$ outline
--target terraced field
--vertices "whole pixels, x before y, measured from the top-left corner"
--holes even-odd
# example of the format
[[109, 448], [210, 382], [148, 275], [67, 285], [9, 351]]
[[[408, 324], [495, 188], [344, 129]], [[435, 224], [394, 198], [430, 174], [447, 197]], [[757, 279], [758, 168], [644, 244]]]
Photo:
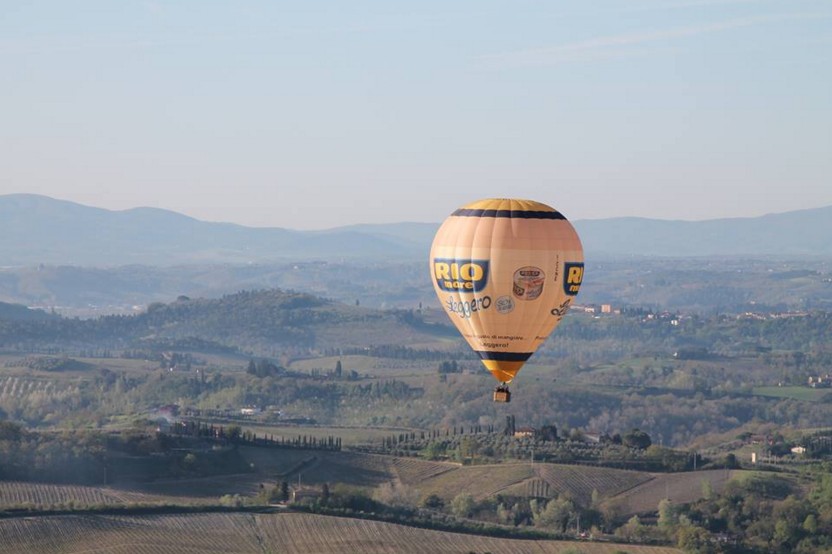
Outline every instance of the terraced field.
[[395, 458], [373, 454], [303, 450], [250, 448], [241, 448], [241, 454], [249, 461], [254, 464], [253, 469], [258, 473], [272, 478], [289, 479], [296, 478], [299, 472], [304, 482], [313, 483], [334, 483], [339, 482], [354, 485], [372, 487], [395, 479], [397, 475], [394, 466]]
[[417, 491], [422, 499], [434, 493], [448, 502], [463, 491], [480, 500], [499, 494], [525, 497], [548, 498], [566, 494], [582, 505], [590, 505], [594, 490], [602, 501], [612, 504], [621, 515], [655, 511], [659, 501], [666, 496], [678, 503], [694, 501], [702, 496], [702, 480], [709, 480], [713, 492], [720, 493], [730, 478], [739, 473], [719, 470], [669, 474], [654, 474], [606, 468], [552, 464], [515, 463], [475, 466], [348, 452], [333, 452], [281, 449], [243, 448], [245, 457], [253, 464], [251, 473], [184, 479], [161, 480], [122, 487], [93, 487], [0, 481], [0, 508], [25, 507], [60, 508], [68, 506], [121, 505], [132, 503], [153, 504], [165, 503], [182, 505], [215, 503], [224, 495], [256, 496], [262, 486], [272, 487], [284, 480], [294, 483], [299, 479], [305, 484], [342, 483], [373, 489], [384, 483], [399, 481]]
[[256, 495], [262, 485], [273, 486], [283, 480], [294, 482], [300, 477], [304, 483], [315, 484], [330, 483], [343, 483], [366, 487], [375, 487], [383, 483], [396, 480], [400, 471], [407, 476], [432, 475], [445, 466], [456, 467], [452, 464], [435, 464], [428, 462], [422, 467], [419, 460], [399, 460], [390, 457], [366, 454], [285, 449], [240, 448], [246, 460], [253, 464], [251, 473], [190, 478], [165, 479], [116, 487], [100, 487], [0, 481], [0, 508], [41, 506], [46, 508], [71, 505], [77, 506], [108, 505], [135, 503], [148, 503], [198, 504], [215, 503], [222, 495]]
[[593, 491], [597, 491], [598, 495], [602, 498], [614, 496], [652, 479], [652, 475], [648, 473], [599, 467], [552, 464], [535, 464], [535, 473], [542, 479], [548, 483], [552, 490], [559, 494], [568, 494], [580, 504], [588, 505], [591, 501]]
[[453, 499], [457, 495], [464, 492], [472, 494], [477, 500], [491, 497], [511, 487], [535, 476], [529, 463], [513, 463], [481, 466], [463, 466], [456, 469], [439, 474], [414, 485], [420, 492], [423, 497], [434, 494], [447, 500]]
[[449, 471], [455, 470], [462, 466], [458, 464], [446, 462], [436, 462], [423, 460], [416, 458], [395, 458], [393, 461], [393, 468], [399, 480], [403, 483], [409, 485], [417, 485], [428, 479], [435, 477]]
[[533, 478], [527, 480], [520, 484], [516, 485], [505, 492], [512, 495], [528, 497], [529, 498], [549, 498], [554, 496], [553, 491], [548, 482], [543, 479], [537, 478]]
[[633, 554], [680, 554], [678, 550], [671, 548], [622, 545], [584, 542], [538, 541], [502, 539], [420, 529], [380, 522], [315, 515], [286, 513], [271, 515], [227, 514], [206, 514], [139, 516], [57, 516], [0, 520], [0, 553], [63, 554], [99, 553], [182, 554], [210, 553], [255, 554], [278, 552], [285, 554], [383, 554], [419, 554], [487, 552], [494, 554], [556, 554], [572, 549], [587, 554], [611, 554], [618, 551]]
[[41, 401], [45, 401], [54, 398], [61, 400], [78, 394], [79, 390], [76, 384], [70, 381], [61, 382], [56, 379], [21, 376], [2, 376], [0, 380], [0, 401], [7, 401], [15, 399], [22, 400], [36, 394]]
[[655, 474], [655, 478], [646, 482], [610, 499], [622, 515], [628, 515], [656, 511], [658, 504], [662, 499], [667, 498], [677, 504], [693, 502], [703, 497], [703, 481], [708, 481], [714, 493], [720, 493], [731, 479], [744, 472], [722, 469], [669, 474]]
[[499, 493], [515, 496], [547, 498], [566, 493], [582, 505], [589, 505], [595, 490], [602, 499], [619, 494], [653, 478], [652, 474], [618, 469], [552, 464], [513, 463], [483, 466], [465, 466], [443, 469], [435, 468], [436, 475], [426, 474], [422, 480], [402, 481], [412, 485], [420, 491], [423, 497], [433, 493], [445, 498], [452, 498], [459, 493], [474, 491], [475, 498], [482, 499]]
[[[149, 494], [133, 491], [110, 488], [69, 485], [60, 485], [36, 483], [0, 481], [0, 508], [31, 507], [57, 508], [63, 506], [121, 505], [131, 503], [137, 503], [150, 504], [174, 501], [170, 496]], [[176, 499], [180, 503], [191, 503], [198, 502], [196, 498]]]

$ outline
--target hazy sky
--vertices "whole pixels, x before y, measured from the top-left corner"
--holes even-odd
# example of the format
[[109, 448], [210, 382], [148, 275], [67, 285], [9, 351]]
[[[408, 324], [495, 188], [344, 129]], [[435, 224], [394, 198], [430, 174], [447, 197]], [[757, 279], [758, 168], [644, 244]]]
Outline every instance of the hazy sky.
[[832, 0], [803, 0], [427, 1], [259, 1], [1, 0], [0, 5], [0, 193], [36, 193], [112, 209], [152, 206], [175, 210], [201, 219], [304, 229], [399, 221], [439, 221], [459, 205], [484, 197], [526, 197], [549, 203], [573, 219], [625, 216], [684, 219], [747, 216], [832, 204]]

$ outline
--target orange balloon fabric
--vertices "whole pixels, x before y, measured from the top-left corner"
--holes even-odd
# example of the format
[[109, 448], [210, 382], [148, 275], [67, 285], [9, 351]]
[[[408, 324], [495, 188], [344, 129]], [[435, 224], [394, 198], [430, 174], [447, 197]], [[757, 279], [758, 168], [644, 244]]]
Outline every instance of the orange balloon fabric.
[[562, 214], [546, 204], [523, 199], [486, 199], [469, 204], [453, 212], [443, 223], [435, 235], [430, 254], [430, 271], [436, 294], [449, 317], [492, 375], [500, 382], [510, 383], [524, 364], [559, 323], [568, 310], [582, 283], [584, 266], [582, 246], [575, 230]]

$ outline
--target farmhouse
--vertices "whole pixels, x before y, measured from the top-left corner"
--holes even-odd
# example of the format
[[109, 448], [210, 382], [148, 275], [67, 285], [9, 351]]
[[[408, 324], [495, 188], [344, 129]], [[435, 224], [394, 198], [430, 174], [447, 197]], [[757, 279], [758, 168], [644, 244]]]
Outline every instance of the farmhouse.
[[321, 491], [312, 487], [298, 487], [291, 490], [291, 498], [292, 502], [298, 502], [309, 501], [313, 502], [319, 499], [323, 496]]
[[815, 377], [811, 376], [808, 379], [808, 386], [812, 388], [828, 388], [832, 387], [832, 375], [826, 374], [827, 375], [819, 376], [821, 375]]

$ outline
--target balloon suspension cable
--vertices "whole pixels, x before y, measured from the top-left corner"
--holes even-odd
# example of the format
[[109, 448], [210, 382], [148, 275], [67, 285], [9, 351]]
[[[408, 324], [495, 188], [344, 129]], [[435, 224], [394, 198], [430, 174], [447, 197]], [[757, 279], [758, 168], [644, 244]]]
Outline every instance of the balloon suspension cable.
[[511, 399], [511, 394], [507, 383], [502, 383], [496, 387], [493, 393], [493, 401], [496, 402], [509, 403]]

